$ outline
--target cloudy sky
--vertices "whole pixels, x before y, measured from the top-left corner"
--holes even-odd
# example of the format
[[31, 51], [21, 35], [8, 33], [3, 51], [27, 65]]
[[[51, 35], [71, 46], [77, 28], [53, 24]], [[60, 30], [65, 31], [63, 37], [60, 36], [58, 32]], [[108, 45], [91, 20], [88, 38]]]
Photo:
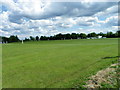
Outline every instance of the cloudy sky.
[[118, 29], [118, 3], [116, 2], [49, 2], [44, 2], [40, 0], [2, 0], [4, 1], [0, 1], [1, 8], [0, 11], [0, 23], [1, 21], [0, 28], [0, 34], [1, 32], [2, 36], [6, 36], [8, 37], [11, 35], [17, 35], [20, 37], [18, 38], [23, 38], [31, 36], [44, 36], [42, 35], [49, 36], [54, 35], [60, 33], [86, 33], [94, 32], [98, 33], [101, 32], [105, 33], [108, 31], [116, 32]]

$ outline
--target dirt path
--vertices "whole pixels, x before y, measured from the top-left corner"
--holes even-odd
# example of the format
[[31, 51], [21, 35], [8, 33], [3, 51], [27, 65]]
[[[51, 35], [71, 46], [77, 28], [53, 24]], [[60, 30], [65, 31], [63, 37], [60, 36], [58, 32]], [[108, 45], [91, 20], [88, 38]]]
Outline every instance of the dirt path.
[[86, 85], [83, 86], [86, 88], [104, 88], [102, 87], [107, 88], [108, 87], [109, 88], [113, 87], [117, 85], [117, 78], [116, 74], [117, 76], [116, 72], [118, 65], [119, 64], [112, 64], [111, 66], [96, 73], [98, 74], [91, 76], [87, 82], [86, 81]]

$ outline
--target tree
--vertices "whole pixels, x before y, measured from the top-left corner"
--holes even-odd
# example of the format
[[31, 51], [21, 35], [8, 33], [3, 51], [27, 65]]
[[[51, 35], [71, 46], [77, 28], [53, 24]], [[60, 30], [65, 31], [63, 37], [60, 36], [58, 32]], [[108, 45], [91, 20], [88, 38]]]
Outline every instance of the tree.
[[72, 33], [71, 36], [72, 39], [77, 39], [78, 37], [79, 36], [75, 33]]
[[42, 36], [41, 35], [40, 40], [44, 40], [44, 37]]
[[52, 35], [51, 37], [50, 35], [49, 40], [54, 40]]
[[69, 34], [65, 34], [65, 39], [71, 39], [71, 35], [68, 33]]
[[25, 38], [24, 41], [31, 41], [27, 38]]
[[101, 32], [97, 34], [100, 36], [102, 36], [105, 35]]
[[120, 30], [118, 30], [117, 33], [118, 33], [118, 37], [120, 37]]
[[61, 40], [62, 38], [62, 34], [60, 33], [56, 35], [55, 36], [56, 40]]
[[84, 33], [80, 33], [79, 37], [82, 39], [86, 39], [87, 37], [88, 36]]
[[107, 38], [112, 38], [114, 36], [112, 32], [107, 32]]
[[120, 30], [119, 30], [115, 33], [115, 37], [120, 37]]
[[102, 38], [103, 37], [107, 37], [107, 34], [103, 34]]
[[17, 38], [17, 34], [16, 36], [12, 35], [9, 37], [9, 42], [16, 42], [20, 41], [18, 37]]
[[49, 40], [49, 37], [43, 36], [42, 37], [41, 35], [40, 40]]
[[96, 37], [97, 35], [94, 31], [92, 34], [91, 32], [91, 37]]
[[5, 37], [0, 37], [2, 38], [2, 42], [5, 43], [9, 42], [9, 38]]
[[35, 40], [35, 38], [31, 36], [30, 35], [30, 40], [33, 41]]
[[37, 36], [36, 35], [36, 40], [39, 41], [39, 37]]
[[98, 35], [94, 32], [92, 33], [90, 33], [86, 36], [90, 38], [92, 37], [96, 37]]

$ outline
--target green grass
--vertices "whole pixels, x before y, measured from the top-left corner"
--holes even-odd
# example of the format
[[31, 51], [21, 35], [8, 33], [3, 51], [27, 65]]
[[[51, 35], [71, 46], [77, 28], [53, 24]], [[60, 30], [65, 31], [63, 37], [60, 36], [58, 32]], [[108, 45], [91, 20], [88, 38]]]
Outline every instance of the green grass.
[[118, 56], [118, 50], [117, 48], [118, 44], [117, 39], [98, 39], [90, 40], [84, 39], [86, 40], [65, 40], [45, 41], [25, 42], [24, 44], [18, 43], [5, 44], [2, 46], [3, 50], [3, 78], [3, 88], [61, 88], [59, 87], [66, 88], [81, 87], [85, 82], [85, 81], [89, 76], [94, 74], [98, 71], [108, 66], [118, 58], [112, 58], [102, 59], [105, 57], [113, 57]]
[[0, 89], [2, 89], [2, 45], [0, 43]]

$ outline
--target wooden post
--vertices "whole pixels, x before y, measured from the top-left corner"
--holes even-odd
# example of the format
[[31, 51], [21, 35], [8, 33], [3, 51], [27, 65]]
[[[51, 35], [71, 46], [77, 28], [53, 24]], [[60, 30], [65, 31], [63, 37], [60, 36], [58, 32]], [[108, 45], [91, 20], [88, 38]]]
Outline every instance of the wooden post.
[[24, 43], [22, 39], [22, 45]]

